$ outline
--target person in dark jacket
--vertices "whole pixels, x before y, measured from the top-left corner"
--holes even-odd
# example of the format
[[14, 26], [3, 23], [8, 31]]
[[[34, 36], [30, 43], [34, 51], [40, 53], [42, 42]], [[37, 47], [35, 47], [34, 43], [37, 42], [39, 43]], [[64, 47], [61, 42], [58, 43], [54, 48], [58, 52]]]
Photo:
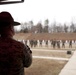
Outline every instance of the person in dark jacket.
[[0, 75], [24, 75], [24, 66], [26, 68], [30, 67], [30, 66], [32, 63], [32, 52], [28, 46], [23, 44], [23, 43], [20, 42], [15, 40], [16, 39], [13, 39], [14, 34], [15, 34], [14, 30], [14, 26], [20, 25], [20, 23], [16, 22], [15, 22], [13, 18], [9, 12], [4, 11], [0, 13]]

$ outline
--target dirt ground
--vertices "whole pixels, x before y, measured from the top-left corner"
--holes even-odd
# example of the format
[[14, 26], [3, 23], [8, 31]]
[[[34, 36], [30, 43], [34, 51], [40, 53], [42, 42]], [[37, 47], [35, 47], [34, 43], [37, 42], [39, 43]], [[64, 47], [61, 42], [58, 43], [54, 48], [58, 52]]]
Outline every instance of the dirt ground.
[[61, 61], [55, 60], [51, 60], [45, 59], [47, 60], [43, 59], [33, 59], [32, 65], [28, 68], [25, 68], [25, 75], [58, 75], [59, 74], [61, 70], [67, 62], [68, 61]]
[[62, 52], [60, 51], [61, 52], [57, 51], [50, 51], [52, 50], [46, 51], [48, 50], [44, 51], [42, 51], [38, 50], [40, 51], [36, 50], [32, 50], [33, 55], [36, 56], [42, 56], [49, 57], [53, 57], [66, 58], [70, 58], [72, 56], [73, 52], [71, 54], [67, 54], [67, 51]]
[[[58, 75], [62, 69], [66, 64], [68, 61], [64, 60], [59, 60], [49, 59], [37, 58], [33, 58], [33, 60], [32, 64], [29, 68], [25, 68], [25, 75]], [[53, 52], [49, 50], [47, 50], [49, 51], [45, 50], [42, 51], [38, 49], [36, 50], [37, 49], [32, 49], [33, 55], [34, 56], [39, 56], [52, 57], [66, 58], [70, 58], [71, 57], [73, 53], [71, 55], [65, 54], [67, 53], [62, 51], [58, 51], [54, 52], [56, 51]]]

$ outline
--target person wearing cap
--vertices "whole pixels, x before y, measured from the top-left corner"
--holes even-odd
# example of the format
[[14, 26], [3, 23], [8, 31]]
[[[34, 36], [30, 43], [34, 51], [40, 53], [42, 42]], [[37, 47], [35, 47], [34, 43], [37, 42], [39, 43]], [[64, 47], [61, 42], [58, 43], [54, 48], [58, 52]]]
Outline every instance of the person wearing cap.
[[14, 38], [13, 40], [14, 33], [15, 34], [14, 30], [14, 26], [20, 25], [20, 23], [19, 22], [15, 22], [12, 16], [9, 12], [4, 11], [0, 13], [0, 75], [24, 75], [24, 66], [26, 68], [30, 67], [30, 66], [32, 63], [32, 52], [28, 46], [26, 44], [26, 46], [22, 43], [18, 41], [17, 42]]

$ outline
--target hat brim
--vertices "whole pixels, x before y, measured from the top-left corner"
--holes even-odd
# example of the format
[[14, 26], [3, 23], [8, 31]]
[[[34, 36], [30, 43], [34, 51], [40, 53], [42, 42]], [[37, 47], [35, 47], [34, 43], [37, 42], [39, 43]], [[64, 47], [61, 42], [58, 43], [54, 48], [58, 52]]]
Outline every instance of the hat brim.
[[14, 21], [13, 27], [14, 26], [22, 25], [18, 22]]

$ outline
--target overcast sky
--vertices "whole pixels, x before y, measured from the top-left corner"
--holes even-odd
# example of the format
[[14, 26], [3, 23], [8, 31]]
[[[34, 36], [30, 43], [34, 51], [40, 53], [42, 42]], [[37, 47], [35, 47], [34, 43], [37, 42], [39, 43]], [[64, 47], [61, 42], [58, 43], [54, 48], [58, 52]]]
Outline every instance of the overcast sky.
[[71, 23], [69, 22], [74, 21], [75, 23], [76, 19], [76, 0], [25, 0], [25, 2], [24, 3], [14, 4], [4, 5], [0, 5], [0, 12], [3, 11], [9, 11], [13, 16], [15, 20], [22, 22], [27, 22], [31, 20], [35, 21], [33, 22], [36, 23], [40, 21], [44, 22], [45, 19], [49, 19], [50, 23], [55, 21], [59, 23]]

